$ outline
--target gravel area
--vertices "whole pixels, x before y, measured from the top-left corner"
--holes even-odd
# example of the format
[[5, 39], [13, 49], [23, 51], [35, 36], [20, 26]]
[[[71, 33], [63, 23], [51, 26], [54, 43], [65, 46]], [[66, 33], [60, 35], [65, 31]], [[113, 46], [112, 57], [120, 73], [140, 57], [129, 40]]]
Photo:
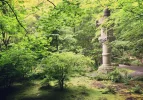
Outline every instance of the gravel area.
[[131, 76], [143, 76], [143, 66], [132, 66], [124, 65], [120, 64], [119, 67], [120, 68], [126, 68], [134, 71], [135, 72], [131, 73]]

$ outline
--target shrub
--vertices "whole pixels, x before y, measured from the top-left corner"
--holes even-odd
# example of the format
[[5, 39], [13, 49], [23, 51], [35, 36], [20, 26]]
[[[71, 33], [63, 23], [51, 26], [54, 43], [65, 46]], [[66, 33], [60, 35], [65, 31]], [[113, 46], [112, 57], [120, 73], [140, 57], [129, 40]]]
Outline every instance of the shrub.
[[111, 72], [106, 74], [98, 73], [96, 74], [95, 79], [99, 81], [106, 80], [111, 80], [113, 82], [117, 83], [121, 83], [122, 82], [126, 84], [126, 85], [130, 83], [128, 82], [133, 78], [127, 73], [129, 72], [125, 69], [121, 69], [117, 68]]
[[45, 69], [43, 70], [45, 70], [45, 74], [49, 77], [50, 80], [56, 80], [61, 90], [63, 90], [65, 82], [65, 81], [69, 79], [69, 77], [76, 73], [83, 74], [87, 70], [90, 65], [92, 61], [91, 62], [90, 58], [84, 56], [79, 54], [75, 54], [70, 52], [67, 52], [63, 53], [54, 53], [50, 56], [46, 57], [48, 58], [43, 59], [42, 64], [42, 65]]
[[103, 92], [103, 94], [105, 94], [110, 93], [115, 94], [116, 92], [115, 88], [111, 86], [108, 86], [106, 91]]
[[127, 56], [123, 56], [123, 57], [119, 59], [119, 63], [127, 65], [130, 65], [131, 62], [128, 56], [126, 57]]
[[141, 86], [137, 85], [136, 84], [134, 88], [133, 86], [131, 90], [132, 90], [132, 92], [140, 94], [142, 94], [142, 92], [141, 88], [142, 90]]
[[115, 70], [109, 73], [108, 75], [110, 80], [114, 81], [112, 82], [118, 82], [116, 83], [121, 82], [122, 82], [123, 77], [122, 76], [120, 72], [120, 70], [116, 69]]
[[133, 60], [135, 61], [131, 61], [131, 65], [135, 65], [138, 66], [142, 64], [139, 60]]
[[108, 73], [107, 75], [99, 73], [97, 73], [95, 77], [96, 80], [100, 81], [105, 80], [109, 80]]
[[31, 66], [33, 65], [35, 57], [33, 52], [32, 54], [32, 52], [21, 49], [17, 50], [19, 49], [11, 49], [7, 51], [8, 50], [6, 50], [0, 53], [1, 54], [0, 61], [0, 86], [3, 87], [7, 87], [9, 86], [15, 81], [22, 79], [22, 80], [26, 77], [28, 77], [28, 73], [29, 74], [31, 70]]

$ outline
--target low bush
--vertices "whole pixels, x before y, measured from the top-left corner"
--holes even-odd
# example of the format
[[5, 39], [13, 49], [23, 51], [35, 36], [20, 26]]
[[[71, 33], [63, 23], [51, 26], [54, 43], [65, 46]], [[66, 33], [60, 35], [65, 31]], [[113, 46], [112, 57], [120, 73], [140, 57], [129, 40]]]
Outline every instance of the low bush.
[[142, 94], [143, 92], [141, 86], [137, 85], [135, 85], [135, 86], [131, 88], [131, 90], [133, 93]]
[[130, 83], [128, 82], [133, 78], [127, 73], [129, 72], [125, 69], [121, 69], [117, 68], [115, 70], [110, 72], [110, 73], [105, 74], [99, 73], [96, 74], [95, 79], [99, 81], [106, 80], [111, 80], [112, 82], [119, 83], [125, 83], [126, 85]]
[[133, 60], [135, 61], [131, 61], [131, 65], [139, 66], [143, 64], [138, 60]]
[[110, 93], [115, 94], [116, 92], [115, 88], [111, 86], [108, 86], [106, 90], [103, 92], [102, 93], [102, 94], [106, 94]]
[[65, 85], [65, 82], [69, 80], [69, 77], [73, 76], [73, 75], [78, 73], [83, 75], [84, 72], [85, 74], [88, 68], [89, 70], [89, 66], [92, 64], [92, 60], [91, 59], [80, 54], [75, 54], [70, 52], [66, 52], [64, 53], [56, 53], [49, 56], [47, 58], [43, 59], [41, 65], [43, 66], [45, 75], [49, 82], [50, 81], [56, 81], [57, 84], [60, 89], [63, 90]]
[[120, 72], [120, 70], [116, 69], [115, 70], [109, 73], [108, 75], [109, 79], [116, 83], [116, 82], [119, 83], [117, 82], [122, 82], [123, 77], [122, 76]]
[[98, 81], [109, 80], [108, 73], [107, 75], [99, 73], [97, 73], [95, 77], [96, 80]]
[[129, 84], [129, 82], [132, 78], [129, 74], [127, 70], [126, 69], [122, 69], [116, 68], [114, 71], [110, 72], [108, 76], [109, 76], [109, 79], [116, 83], [121, 83], [119, 82], [124, 83], [127, 85]]

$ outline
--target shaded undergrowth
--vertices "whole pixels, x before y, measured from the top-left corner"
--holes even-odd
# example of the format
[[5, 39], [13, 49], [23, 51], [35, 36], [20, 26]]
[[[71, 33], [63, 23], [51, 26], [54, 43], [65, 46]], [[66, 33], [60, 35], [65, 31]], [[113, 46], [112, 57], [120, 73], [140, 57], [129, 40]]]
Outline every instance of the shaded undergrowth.
[[[45, 85], [41, 85], [41, 80], [37, 80], [32, 82], [23, 84], [17, 83], [12, 86], [12, 87], [5, 89], [1, 89], [0, 91], [2, 95], [1, 96], [0, 100], [118, 100], [126, 100], [124, 95], [121, 96], [120, 91], [119, 93], [118, 87], [121, 88], [116, 82], [117, 87], [115, 86], [111, 86], [114, 85], [111, 81], [96, 81], [92, 79], [90, 79], [86, 77], [74, 77], [65, 85], [67, 85], [65, 89], [62, 91], [54, 85], [53, 86]], [[134, 95], [128, 95], [127, 93], [128, 97], [129, 97]], [[107, 87], [110, 86], [109, 88]], [[122, 88], [124, 89], [123, 86]], [[113, 91], [114, 90], [116, 91]]]
[[6, 89], [1, 89], [1, 93], [4, 95], [2, 95], [0, 100], [86, 100], [86, 96], [87, 97], [91, 94], [89, 93], [93, 90], [87, 89], [87, 88], [83, 86], [79, 86], [71, 87], [67, 88], [62, 91], [59, 89], [55, 87], [48, 87], [50, 86], [46, 87], [47, 86], [41, 87], [40, 84], [15, 84], [15, 85]]

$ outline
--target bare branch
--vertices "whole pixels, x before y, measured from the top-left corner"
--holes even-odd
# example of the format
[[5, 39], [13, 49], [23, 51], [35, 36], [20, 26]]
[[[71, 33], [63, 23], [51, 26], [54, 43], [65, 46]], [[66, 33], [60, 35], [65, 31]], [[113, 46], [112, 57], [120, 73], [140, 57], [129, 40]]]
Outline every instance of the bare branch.
[[17, 15], [16, 14], [14, 10], [11, 6], [7, 1], [2, 1], [4, 2], [8, 5], [16, 18], [17, 21], [21, 27], [25, 30], [26, 34], [28, 34], [28, 31], [26, 29], [19, 20]]
[[46, 0], [51, 3], [54, 7], [55, 9], [56, 5], [54, 3], [49, 0]]

